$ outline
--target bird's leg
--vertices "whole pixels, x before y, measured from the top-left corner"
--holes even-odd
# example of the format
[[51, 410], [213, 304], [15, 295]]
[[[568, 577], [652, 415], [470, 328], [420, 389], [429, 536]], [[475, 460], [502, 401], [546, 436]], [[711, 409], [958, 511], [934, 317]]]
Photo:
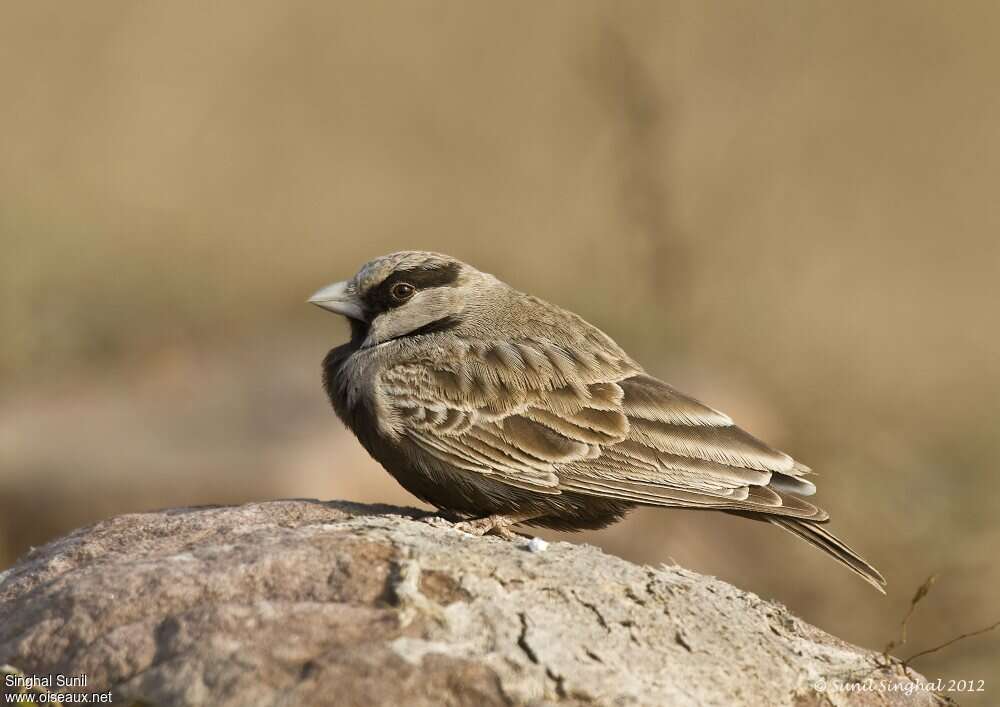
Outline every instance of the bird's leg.
[[518, 534], [511, 530], [512, 526], [538, 517], [538, 513], [523, 512], [511, 514], [496, 514], [476, 519], [454, 523], [453, 527], [464, 532], [477, 536], [481, 536], [489, 534], [494, 534], [509, 541], [518, 539]]

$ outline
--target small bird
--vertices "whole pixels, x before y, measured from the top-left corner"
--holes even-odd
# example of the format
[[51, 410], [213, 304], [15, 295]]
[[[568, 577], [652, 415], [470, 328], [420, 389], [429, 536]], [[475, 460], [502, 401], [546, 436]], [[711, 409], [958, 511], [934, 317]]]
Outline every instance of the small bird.
[[801, 497], [815, 493], [809, 468], [737, 427], [729, 417], [648, 374], [606, 334], [577, 315], [514, 288], [450, 256], [431, 252], [405, 251], [382, 256], [365, 264], [351, 279], [319, 289], [308, 302], [348, 318], [352, 339], [330, 351], [323, 361], [323, 384], [338, 416], [374, 458], [408, 491], [445, 513], [462, 518], [455, 526], [476, 536], [491, 533], [512, 540], [512, 526], [520, 523], [565, 530], [597, 529], [618, 521], [636, 505], [715, 510], [773, 523], [823, 550], [881, 591], [885, 581], [878, 571], [823, 526], [830, 515]]

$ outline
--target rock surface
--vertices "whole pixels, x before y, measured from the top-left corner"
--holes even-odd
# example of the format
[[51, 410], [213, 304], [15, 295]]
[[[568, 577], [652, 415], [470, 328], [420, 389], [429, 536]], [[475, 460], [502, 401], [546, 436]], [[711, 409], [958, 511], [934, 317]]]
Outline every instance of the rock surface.
[[[421, 522], [413, 509], [292, 500], [227, 507], [187, 508], [112, 518], [35, 550], [0, 577], [0, 660], [27, 675], [87, 675], [87, 691], [111, 691], [119, 704], [268, 706], [275, 705], [691, 705], [934, 704], [933, 694], [905, 692], [916, 685], [897, 668], [880, 668], [876, 656], [808, 625], [777, 605], [718, 581], [676, 567], [642, 568], [583, 545], [514, 543], [465, 535], [441, 521]], [[819, 693], [816, 684], [835, 685], [863, 679], [889, 682], [895, 690]]]

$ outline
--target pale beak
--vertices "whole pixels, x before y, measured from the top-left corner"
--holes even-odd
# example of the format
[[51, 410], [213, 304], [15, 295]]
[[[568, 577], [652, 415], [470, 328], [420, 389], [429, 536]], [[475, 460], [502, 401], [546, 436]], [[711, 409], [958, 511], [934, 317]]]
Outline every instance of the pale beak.
[[308, 302], [324, 309], [362, 322], [366, 321], [364, 309], [360, 301], [348, 288], [349, 282], [343, 281], [326, 286], [315, 293], [309, 298]]

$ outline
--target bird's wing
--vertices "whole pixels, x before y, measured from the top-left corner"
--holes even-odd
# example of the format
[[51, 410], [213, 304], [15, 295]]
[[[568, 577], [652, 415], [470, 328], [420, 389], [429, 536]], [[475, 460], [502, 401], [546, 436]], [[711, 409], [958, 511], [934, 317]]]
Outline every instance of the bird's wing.
[[812, 494], [816, 488], [802, 476], [811, 471], [787, 455], [770, 447], [735, 425], [730, 418], [648, 375], [641, 373], [617, 382], [623, 393], [622, 409], [629, 423], [627, 438], [603, 448], [601, 456], [584, 464], [575, 463], [559, 470], [561, 488], [651, 505], [748, 511], [819, 521], [827, 519], [827, 513], [798, 496]]
[[604, 448], [627, 438], [629, 424], [623, 409], [623, 392], [616, 382], [635, 374], [639, 369], [609, 338], [595, 334], [571, 348], [541, 339], [483, 342], [454, 341], [426, 356], [382, 372], [379, 387], [390, 416], [388, 427], [399, 435], [407, 437], [427, 453], [463, 471], [488, 476], [514, 486], [550, 494], [561, 494], [559, 467], [600, 457]]
[[610, 339], [594, 336], [569, 347], [542, 339], [482, 342], [453, 342], [454, 350], [439, 350], [421, 360], [394, 367], [383, 373], [379, 388], [389, 401], [390, 427], [431, 455], [459, 469], [492, 477], [512, 485], [551, 495], [569, 491], [644, 504], [757, 512], [824, 521], [826, 513], [798, 497], [815, 491], [811, 483], [799, 478], [810, 470], [735, 426], [729, 417], [643, 373]]

